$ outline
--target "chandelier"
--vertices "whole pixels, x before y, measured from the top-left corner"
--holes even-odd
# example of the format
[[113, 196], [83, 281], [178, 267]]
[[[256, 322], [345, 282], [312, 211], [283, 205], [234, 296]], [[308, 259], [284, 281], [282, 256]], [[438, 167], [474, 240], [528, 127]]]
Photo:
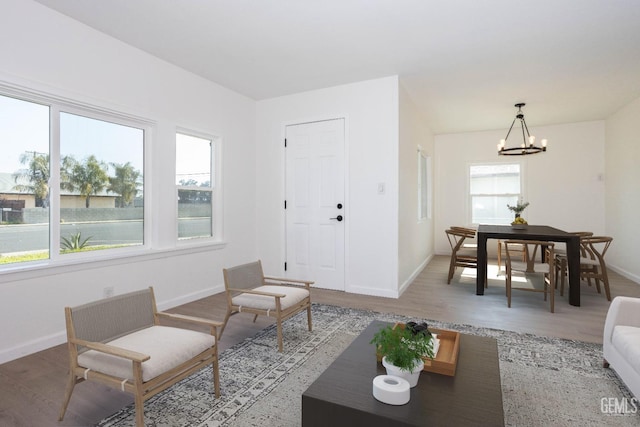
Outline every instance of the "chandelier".
[[[547, 140], [542, 138], [540, 146], [535, 145], [535, 136], [530, 135], [522, 110], [522, 107], [526, 105], [525, 103], [518, 103], [514, 106], [518, 108], [517, 113], [505, 138], [501, 140], [497, 146], [499, 155], [524, 155], [535, 154], [546, 150]], [[522, 131], [523, 143], [519, 146], [507, 148], [505, 145], [517, 119], [519, 120]]]

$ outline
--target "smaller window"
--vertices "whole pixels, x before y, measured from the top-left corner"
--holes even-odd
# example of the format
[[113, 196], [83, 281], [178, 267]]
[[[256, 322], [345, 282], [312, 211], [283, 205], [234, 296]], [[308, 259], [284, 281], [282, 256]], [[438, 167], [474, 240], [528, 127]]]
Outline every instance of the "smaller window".
[[430, 207], [431, 209], [431, 193], [429, 184], [430, 162], [430, 158], [418, 147], [418, 219], [423, 220], [431, 217]]
[[209, 138], [181, 133], [176, 134], [176, 180], [178, 207], [178, 239], [188, 239], [208, 237], [213, 237], [213, 209], [215, 182], [213, 170], [215, 148], [213, 136]]
[[513, 220], [513, 215], [506, 205], [515, 205], [521, 196], [521, 164], [496, 164], [492, 165], [471, 165], [469, 171], [469, 190], [472, 224], [510, 224]]

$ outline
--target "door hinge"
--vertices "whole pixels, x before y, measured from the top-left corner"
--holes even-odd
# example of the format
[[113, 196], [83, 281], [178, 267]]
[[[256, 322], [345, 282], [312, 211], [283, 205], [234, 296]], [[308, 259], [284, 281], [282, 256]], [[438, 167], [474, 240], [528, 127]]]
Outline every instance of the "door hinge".
[[287, 146], [287, 140], [285, 137], [284, 142], [285, 149]]
[[284, 209], [287, 209], [287, 202], [288, 201], [284, 200]]
[[284, 262], [284, 271], [287, 271], [287, 262]]

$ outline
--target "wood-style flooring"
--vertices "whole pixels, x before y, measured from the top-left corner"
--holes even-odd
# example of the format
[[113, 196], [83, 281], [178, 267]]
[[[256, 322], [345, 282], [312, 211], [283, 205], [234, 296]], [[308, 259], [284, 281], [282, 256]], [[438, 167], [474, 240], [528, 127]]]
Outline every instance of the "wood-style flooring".
[[[600, 343], [605, 317], [609, 304], [605, 297], [586, 284], [582, 285], [581, 307], [569, 306], [567, 296], [561, 297], [556, 293], [556, 312], [551, 314], [541, 294], [513, 291], [512, 308], [507, 308], [503, 279], [491, 275], [484, 297], [475, 295], [475, 271], [458, 270], [451, 285], [446, 285], [449, 257], [436, 256], [398, 299], [357, 295], [314, 288], [312, 295], [313, 302], [399, 314], [411, 317], [432, 319]], [[61, 345], [20, 359], [0, 365], [0, 427], [90, 426], [133, 401], [130, 395], [92, 383], [83, 383], [76, 386], [63, 422], [58, 423], [57, 418], [67, 379], [68, 363], [66, 345]], [[259, 317], [256, 323], [252, 323], [253, 316], [240, 314], [232, 317], [219, 344], [221, 351], [246, 338], [272, 323], [271, 319]], [[226, 309], [224, 295], [218, 294], [169, 310], [175, 312], [222, 320]], [[620, 295], [640, 297], [640, 285], [610, 271], [612, 297]]]

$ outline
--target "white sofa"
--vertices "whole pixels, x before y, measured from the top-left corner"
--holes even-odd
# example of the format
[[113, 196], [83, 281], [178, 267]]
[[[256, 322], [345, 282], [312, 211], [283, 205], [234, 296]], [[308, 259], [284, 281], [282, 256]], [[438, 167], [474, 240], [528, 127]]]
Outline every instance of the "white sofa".
[[640, 399], [640, 298], [622, 297], [613, 298], [606, 318], [603, 339], [603, 345], [604, 367], [612, 367], [634, 395]]

